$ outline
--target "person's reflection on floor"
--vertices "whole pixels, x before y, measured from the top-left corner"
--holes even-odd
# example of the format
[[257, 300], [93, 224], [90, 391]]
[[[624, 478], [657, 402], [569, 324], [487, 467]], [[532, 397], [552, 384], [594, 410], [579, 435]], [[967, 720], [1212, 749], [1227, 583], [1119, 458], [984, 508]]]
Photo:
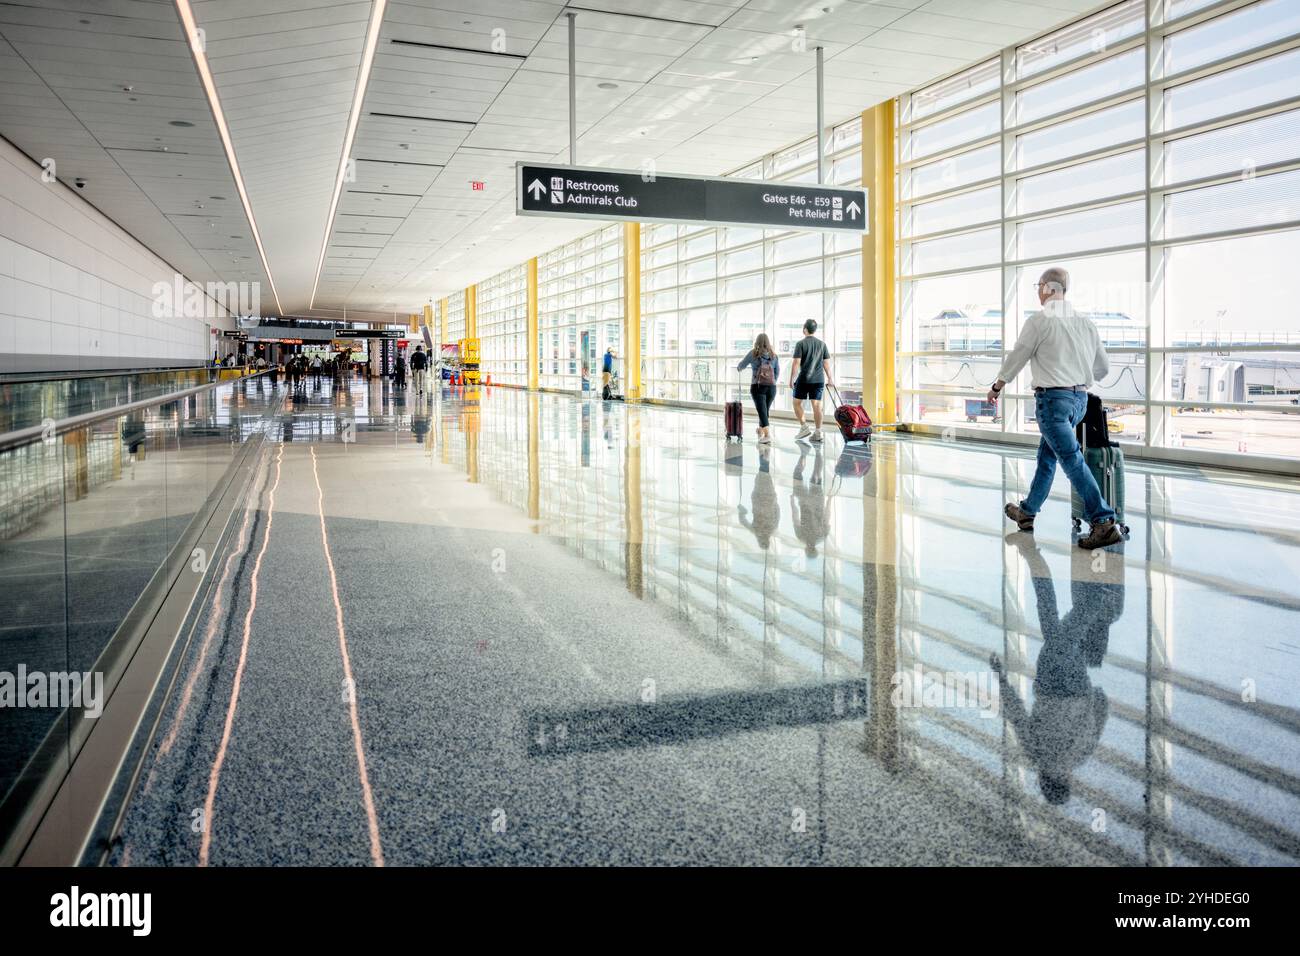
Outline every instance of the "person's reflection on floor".
[[771, 540], [780, 523], [780, 507], [774, 482], [770, 469], [770, 446], [759, 446], [759, 470], [756, 476], [751, 495], [752, 518], [747, 518], [749, 512], [743, 504], [737, 504], [738, 517], [741, 524], [753, 533], [760, 548], [766, 551], [770, 546]]
[[283, 417], [282, 426], [282, 437], [284, 442], [291, 442], [293, 439], [294, 424], [292, 415], [287, 415]]
[[801, 444], [799, 457], [793, 473], [794, 481], [790, 503], [796, 535], [804, 545], [806, 555], [811, 558], [817, 555], [819, 546], [828, 534], [826, 514], [826, 499], [823, 482], [824, 462], [822, 447], [817, 444], [811, 475], [805, 481], [805, 471], [808, 449]]
[[411, 427], [413, 440], [418, 444], [422, 444], [430, 429], [430, 417], [426, 404], [417, 398], [416, 410], [413, 414]]
[[1078, 550], [1072, 554], [1070, 612], [1060, 616], [1050, 570], [1031, 533], [1015, 532], [1005, 538], [1018, 549], [1030, 568], [1044, 643], [1037, 660], [1032, 711], [1028, 711], [1007, 678], [1001, 660], [994, 654], [989, 661], [999, 678], [1003, 713], [1012, 721], [1025, 753], [1038, 770], [1040, 789], [1048, 803], [1063, 804], [1070, 798], [1072, 774], [1090, 758], [1099, 743], [1108, 714], [1108, 699], [1103, 689], [1092, 685], [1087, 668], [1100, 666], [1107, 649], [1110, 626], [1122, 615], [1124, 602], [1124, 558], [1122, 553]]

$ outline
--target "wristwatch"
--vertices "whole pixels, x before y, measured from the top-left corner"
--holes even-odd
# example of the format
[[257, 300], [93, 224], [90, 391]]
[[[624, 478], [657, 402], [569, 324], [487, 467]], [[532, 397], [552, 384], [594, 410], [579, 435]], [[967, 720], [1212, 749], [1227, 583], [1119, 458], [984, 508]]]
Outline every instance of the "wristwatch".
[[999, 386], [996, 381], [990, 385], [991, 392], [992, 391], [1000, 393], [1004, 386]]

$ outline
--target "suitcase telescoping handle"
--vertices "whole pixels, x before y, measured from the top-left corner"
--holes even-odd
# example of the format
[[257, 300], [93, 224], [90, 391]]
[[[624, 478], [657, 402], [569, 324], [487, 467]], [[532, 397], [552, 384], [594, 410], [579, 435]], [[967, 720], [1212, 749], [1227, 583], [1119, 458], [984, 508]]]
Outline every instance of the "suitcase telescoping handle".
[[844, 404], [838, 390], [834, 384], [827, 382], [827, 388], [828, 392], [831, 396], [835, 408], [839, 408]]

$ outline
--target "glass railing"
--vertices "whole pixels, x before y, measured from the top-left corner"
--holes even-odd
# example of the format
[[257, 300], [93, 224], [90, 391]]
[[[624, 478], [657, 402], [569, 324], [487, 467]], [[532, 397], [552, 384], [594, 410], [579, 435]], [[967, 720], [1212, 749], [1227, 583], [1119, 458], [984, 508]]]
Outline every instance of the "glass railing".
[[[257, 376], [207, 382], [217, 370], [195, 369], [199, 384], [184, 388], [185, 373], [150, 377], [125, 386], [99, 384], [98, 398], [114, 406], [0, 434], [0, 645], [0, 857], [9, 856], [13, 835], [54, 781], [62, 779], [133, 653], [131, 628], [123, 627], [165, 566], [192, 520], [219, 494], [246, 441], [266, 427], [281, 395]], [[114, 399], [162, 389], [163, 395], [119, 404]], [[69, 407], [56, 398], [40, 414]], [[44, 394], [58, 396], [58, 386]]]
[[0, 435], [43, 423], [56, 422], [83, 414], [100, 411], [181, 391], [222, 379], [239, 377], [251, 370], [239, 366], [231, 368], [199, 367], [115, 372], [102, 374], [0, 375]]

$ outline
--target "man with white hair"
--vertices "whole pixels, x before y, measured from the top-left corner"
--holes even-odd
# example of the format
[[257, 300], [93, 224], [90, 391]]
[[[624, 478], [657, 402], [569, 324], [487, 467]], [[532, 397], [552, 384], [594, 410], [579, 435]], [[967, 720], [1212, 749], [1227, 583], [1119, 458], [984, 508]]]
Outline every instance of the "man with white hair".
[[1114, 509], [1105, 501], [1095, 479], [1087, 466], [1074, 432], [1086, 412], [1088, 387], [1109, 372], [1109, 362], [1096, 327], [1089, 318], [1076, 312], [1064, 298], [1069, 286], [1069, 273], [1060, 266], [1045, 269], [1036, 287], [1042, 309], [1027, 318], [1013, 349], [1007, 356], [987, 397], [994, 404], [1007, 384], [1029, 363], [1035, 400], [1036, 419], [1040, 435], [1036, 471], [1027, 497], [1018, 504], [1008, 502], [1003, 512], [1025, 532], [1033, 532], [1034, 519], [1049, 495], [1058, 461], [1082, 501], [1084, 516], [1090, 525], [1090, 533], [1078, 541], [1081, 547], [1092, 550], [1122, 541]]

